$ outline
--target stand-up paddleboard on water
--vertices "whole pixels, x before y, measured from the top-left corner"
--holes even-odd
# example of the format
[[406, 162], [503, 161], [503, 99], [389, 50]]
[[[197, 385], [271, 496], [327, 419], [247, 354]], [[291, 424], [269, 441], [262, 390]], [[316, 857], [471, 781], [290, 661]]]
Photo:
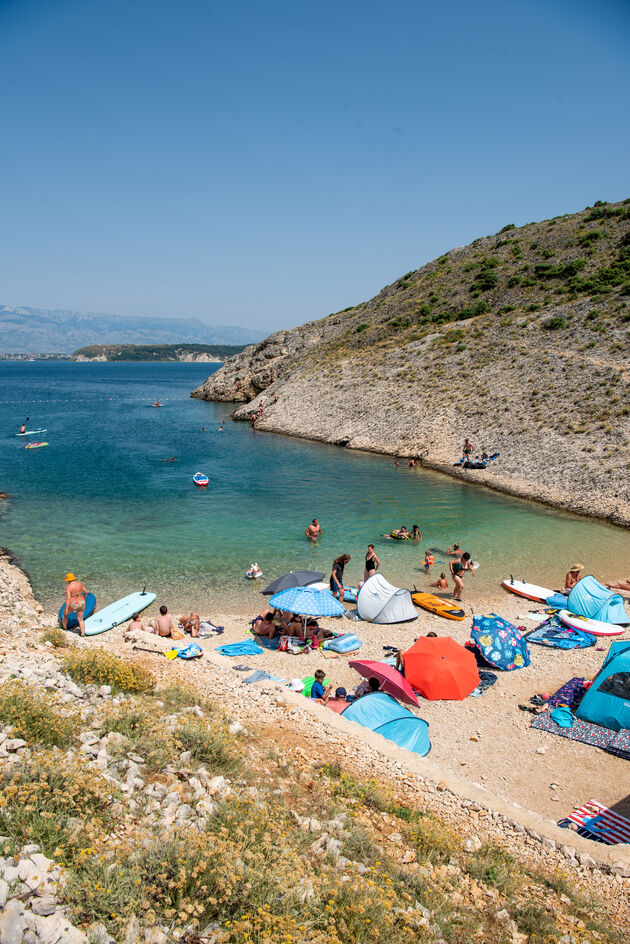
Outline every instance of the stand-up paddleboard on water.
[[193, 481], [198, 487], [203, 488], [207, 487], [209, 483], [209, 479], [204, 473], [198, 472], [193, 476]]
[[[84, 620], [91, 616], [95, 610], [96, 600], [94, 594], [88, 591], [85, 598], [85, 607], [83, 613]], [[67, 623], [67, 629], [73, 629], [78, 627], [78, 621], [76, 612], [72, 611], [68, 616]], [[66, 604], [64, 602], [59, 610], [58, 623], [60, 627], [63, 627], [63, 615]]]
[[574, 629], [580, 630], [596, 636], [617, 636], [622, 634], [626, 630], [621, 626], [573, 614], [565, 609], [559, 611], [557, 615], [564, 624]]
[[519, 596], [538, 602], [545, 603], [548, 597], [554, 594], [552, 590], [535, 585], [520, 581], [511, 577], [502, 581], [503, 588]]
[[85, 620], [85, 636], [96, 635], [111, 629], [130, 619], [134, 613], [144, 610], [155, 601], [157, 595], [144, 590], [140, 592], [134, 592], [102, 609]]
[[47, 428], [37, 428], [39, 429], [30, 430], [22, 432], [15, 433], [16, 436], [21, 437], [33, 435], [40, 434], [47, 432]]
[[414, 604], [430, 612], [448, 619], [457, 620], [463, 620], [466, 614], [464, 610], [451, 601], [445, 600], [431, 593], [417, 592], [412, 592], [412, 600]]

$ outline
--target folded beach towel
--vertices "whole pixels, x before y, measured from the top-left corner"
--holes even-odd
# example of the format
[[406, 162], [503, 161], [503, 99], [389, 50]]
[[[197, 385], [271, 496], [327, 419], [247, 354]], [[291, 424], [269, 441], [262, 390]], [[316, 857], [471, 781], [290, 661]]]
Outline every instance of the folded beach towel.
[[223, 655], [231, 657], [235, 657], [251, 655], [259, 655], [263, 654], [263, 649], [259, 648], [253, 640], [245, 640], [245, 641], [226, 644], [215, 648], [215, 651]]

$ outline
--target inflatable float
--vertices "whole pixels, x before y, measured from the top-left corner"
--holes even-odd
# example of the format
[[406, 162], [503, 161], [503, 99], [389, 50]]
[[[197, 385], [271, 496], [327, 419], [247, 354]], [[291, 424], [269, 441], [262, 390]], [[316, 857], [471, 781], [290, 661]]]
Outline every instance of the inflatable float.
[[441, 598], [431, 593], [419, 592], [414, 592], [412, 595], [412, 600], [414, 604], [430, 612], [448, 619], [457, 620], [463, 620], [465, 617], [465, 611], [452, 602]]
[[198, 471], [193, 477], [193, 481], [198, 487], [203, 488], [207, 487], [209, 483], [209, 478], [204, 474]]
[[259, 567], [257, 563], [253, 563], [245, 574], [248, 579], [258, 579], [263, 576], [263, 572]]
[[622, 626], [601, 621], [571, 613], [565, 609], [559, 611], [557, 615], [564, 624], [574, 629], [580, 630], [595, 636], [616, 636], [621, 635], [624, 631], [624, 627]]
[[362, 641], [353, 633], [346, 633], [324, 641], [322, 648], [328, 650], [338, 653], [344, 653], [356, 651], [362, 646]]
[[358, 592], [357, 588], [343, 586], [344, 594], [344, 602], [356, 603]]
[[501, 582], [502, 587], [510, 592], [522, 597], [541, 603], [546, 603], [548, 597], [554, 594], [552, 590], [524, 582], [516, 580], [512, 577]]
[[102, 609], [85, 620], [85, 636], [96, 635], [111, 629], [130, 619], [134, 613], [143, 611], [157, 599], [155, 594], [144, 590], [140, 592], [135, 592], [124, 597]]
[[43, 447], [48, 446], [48, 442], [44, 441], [45, 442], [36, 442], [28, 444], [25, 448], [31, 450], [29, 449], [34, 449]]
[[[84, 620], [91, 616], [95, 609], [96, 601], [94, 593], [88, 592], [85, 598], [85, 607], [83, 613]], [[76, 612], [72, 612], [68, 615], [67, 626], [68, 629], [74, 629], [78, 627], [78, 620]], [[63, 629], [63, 615], [66, 605], [64, 601], [59, 611], [58, 620], [58, 625]]]

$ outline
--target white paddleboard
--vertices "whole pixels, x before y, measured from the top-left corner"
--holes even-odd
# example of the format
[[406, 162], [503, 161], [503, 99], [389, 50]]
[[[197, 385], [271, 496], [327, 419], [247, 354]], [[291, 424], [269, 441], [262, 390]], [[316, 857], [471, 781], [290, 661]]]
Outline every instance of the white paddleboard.
[[129, 620], [134, 613], [144, 610], [156, 600], [156, 594], [147, 592], [134, 592], [102, 609], [85, 620], [85, 635], [89, 636], [98, 634], [111, 629], [123, 622]]
[[560, 610], [557, 615], [563, 623], [568, 626], [596, 636], [615, 636], [623, 634], [625, 627], [573, 614], [566, 610]]
[[47, 432], [47, 428], [40, 428], [23, 432], [19, 432], [14, 435], [18, 436], [26, 436], [44, 433]]
[[538, 602], [545, 603], [547, 598], [553, 594], [553, 590], [509, 578], [502, 581], [502, 586], [507, 590], [519, 596]]

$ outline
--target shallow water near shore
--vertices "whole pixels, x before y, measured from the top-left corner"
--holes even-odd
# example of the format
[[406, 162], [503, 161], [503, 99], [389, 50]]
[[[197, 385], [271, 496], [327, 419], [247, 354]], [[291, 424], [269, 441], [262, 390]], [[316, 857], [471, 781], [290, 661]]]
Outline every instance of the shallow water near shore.
[[[191, 400], [189, 395], [217, 366], [204, 364], [5, 362], [0, 364], [1, 489], [12, 496], [0, 505], [0, 545], [10, 548], [31, 578], [36, 595], [47, 608], [61, 605], [64, 572], [74, 570], [96, 594], [100, 605], [146, 585], [173, 609], [189, 605], [202, 610], [257, 612], [261, 605], [260, 590], [268, 581], [247, 581], [244, 575], [251, 562], [258, 561], [269, 580], [291, 569], [313, 568], [329, 574], [332, 558], [346, 551], [353, 556], [345, 574], [352, 585], [362, 578], [366, 543], [374, 542], [383, 574], [395, 584], [426, 589], [429, 582], [422, 567], [424, 550], [460, 543], [482, 564], [474, 578], [466, 577], [465, 597], [470, 603], [495, 591], [501, 579], [509, 575], [558, 589], [569, 565], [578, 559], [601, 579], [630, 573], [630, 533], [598, 521], [581, 518], [464, 483], [430, 471], [393, 466], [393, 459], [260, 432], [229, 419], [231, 405]], [[27, 451], [24, 441], [13, 434], [28, 415], [28, 428], [47, 427], [47, 448]], [[382, 535], [400, 524], [419, 524], [424, 537], [420, 545], [386, 540]], [[317, 515], [325, 532], [315, 545], [304, 537], [304, 528]], [[197, 470], [209, 475], [210, 487], [200, 491], [191, 480]], [[448, 565], [437, 563], [432, 569], [431, 581]], [[158, 397], [164, 408], [148, 408]]]

